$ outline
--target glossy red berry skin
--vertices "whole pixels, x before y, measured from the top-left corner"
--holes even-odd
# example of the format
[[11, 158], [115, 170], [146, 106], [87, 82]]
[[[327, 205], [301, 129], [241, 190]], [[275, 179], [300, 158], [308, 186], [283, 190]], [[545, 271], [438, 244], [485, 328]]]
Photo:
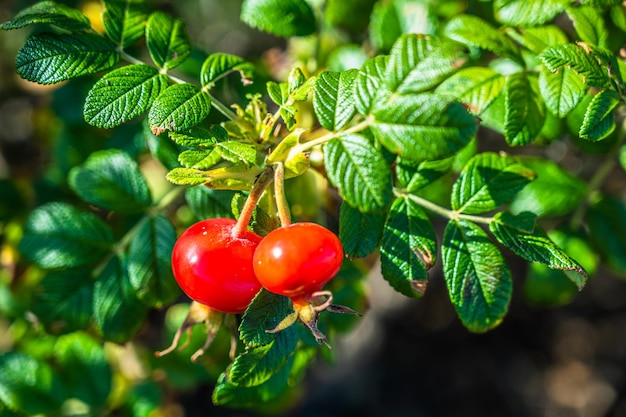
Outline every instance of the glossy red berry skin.
[[338, 273], [343, 261], [343, 249], [337, 236], [329, 230], [315, 223], [301, 222], [276, 229], [266, 235], [256, 249], [253, 257], [254, 272], [262, 286], [271, 292], [287, 296], [293, 299], [300, 299], [305, 298], [318, 291]]
[[216, 218], [201, 221], [191, 226], [178, 238], [172, 253], [172, 265], [174, 276], [182, 290], [192, 299], [213, 309], [225, 313], [243, 313], [253, 298], [262, 287], [254, 275], [252, 262], [254, 251], [262, 238], [253, 232], [245, 231], [237, 238], [233, 238], [232, 231], [236, 224], [235, 220], [226, 218]]

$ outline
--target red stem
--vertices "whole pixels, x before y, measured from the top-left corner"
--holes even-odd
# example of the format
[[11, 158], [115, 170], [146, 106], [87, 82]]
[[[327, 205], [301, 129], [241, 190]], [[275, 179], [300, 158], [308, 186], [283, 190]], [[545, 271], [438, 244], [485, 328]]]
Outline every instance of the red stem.
[[258, 176], [249, 194], [243, 207], [238, 220], [232, 231], [233, 238], [238, 239], [247, 229], [251, 218], [260, 198], [267, 187], [273, 180], [273, 171], [272, 167], [268, 167]]

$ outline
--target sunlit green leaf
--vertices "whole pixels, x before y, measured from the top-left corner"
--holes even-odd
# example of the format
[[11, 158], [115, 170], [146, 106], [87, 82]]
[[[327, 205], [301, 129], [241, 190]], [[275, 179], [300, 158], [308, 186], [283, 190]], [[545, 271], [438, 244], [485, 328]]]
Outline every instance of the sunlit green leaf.
[[374, 148], [372, 142], [364, 136], [356, 134], [343, 135], [338, 139], [334, 139], [325, 146], [324, 156], [325, 164], [331, 183], [339, 188], [340, 193], [344, 199], [354, 206], [365, 212], [379, 210], [387, 204], [391, 197], [391, 179], [389, 167], [381, 153]]
[[567, 15], [572, 21], [577, 34], [582, 41], [594, 45], [606, 47], [609, 35], [606, 24], [603, 19], [601, 13], [596, 9], [592, 7], [586, 7], [571, 7], [567, 8]]
[[557, 15], [563, 11], [569, 0], [495, 0], [494, 5], [494, 11], [496, 19], [505, 24], [513, 26], [535, 26], [550, 21]]
[[130, 284], [136, 293], [137, 298], [150, 307], [160, 308], [174, 301], [179, 294], [179, 288], [172, 273], [171, 256], [176, 237], [176, 232], [170, 221], [165, 217], [159, 215], [147, 219], [137, 231], [129, 245], [128, 252], [128, 272]]
[[379, 90], [383, 82], [383, 78], [386, 68], [388, 60], [388, 56], [379, 55], [366, 61], [360, 69], [354, 82], [355, 106], [358, 112], [363, 115], [368, 114], [375, 103], [374, 98], [379, 94]]
[[452, 96], [464, 104], [472, 114], [480, 115], [502, 92], [505, 82], [505, 77], [501, 74], [489, 68], [483, 67], [470, 67], [461, 70], [446, 80], [436, 88], [436, 92], [439, 94]]
[[284, 296], [278, 295], [262, 289], [255, 297], [244, 314], [239, 328], [240, 338], [246, 346], [254, 348], [270, 344], [277, 337], [277, 333], [269, 333], [265, 331], [274, 329], [280, 322], [285, 317], [293, 311], [291, 300]]
[[102, 20], [108, 36], [112, 41], [124, 48], [133, 44], [144, 36], [145, 27], [148, 14], [145, 6], [141, 0], [104, 0], [105, 11], [102, 16]]
[[315, 113], [321, 125], [328, 130], [338, 130], [345, 126], [352, 118], [355, 112], [354, 101], [353, 86], [354, 80], [358, 72], [356, 69], [343, 72], [323, 71], [317, 78], [315, 85], [315, 93], [313, 102]]
[[550, 46], [554, 46], [567, 43], [568, 41], [567, 35], [564, 32], [559, 26], [553, 25], [544, 25], [546, 26], [519, 28], [519, 32], [512, 30], [507, 31], [507, 33], [524, 47], [536, 54], [540, 54], [544, 49]]
[[410, 193], [414, 193], [432, 183], [440, 178], [450, 171], [454, 162], [454, 156], [440, 160], [417, 162], [400, 158], [397, 161], [395, 170], [398, 182]]
[[77, 10], [68, 6], [51, 1], [41, 1], [19, 12], [9, 21], [0, 24], [0, 29], [7, 30], [18, 29], [33, 24], [50, 24], [71, 32], [87, 30], [90, 28], [90, 22], [84, 15]]
[[252, 145], [235, 141], [228, 141], [224, 142], [220, 142], [216, 144], [216, 148], [224, 159], [235, 163], [240, 162], [244, 162], [248, 164], [256, 164], [257, 156], [256, 148]]
[[437, 256], [436, 238], [430, 221], [421, 207], [409, 198], [397, 198], [391, 207], [388, 219], [385, 225], [380, 246], [381, 266], [383, 278], [397, 291], [409, 297], [420, 297], [424, 294], [428, 280], [428, 271], [434, 266]]
[[607, 89], [601, 91], [594, 96], [586, 111], [579, 133], [580, 137], [585, 139], [594, 141], [604, 139], [615, 129], [615, 120], [614, 111], [620, 103], [620, 98], [619, 94], [612, 90]]
[[202, 184], [206, 182], [210, 179], [205, 171], [192, 168], [173, 168], [166, 176], [167, 180], [177, 185], [197, 185]]
[[499, 249], [491, 241], [484, 230], [474, 223], [466, 220], [456, 220], [448, 223], [445, 230], [442, 243], [443, 271], [450, 297], [459, 317], [467, 329], [473, 332], [479, 333], [487, 331], [497, 326], [506, 314], [511, 299], [512, 289], [512, 282], [511, 273]]
[[90, 213], [82, 211], [66, 203], [47, 203], [34, 210], [29, 216], [24, 227], [24, 234], [19, 246], [20, 252], [30, 260], [43, 268], [49, 269], [60, 268], [67, 268], [90, 264], [98, 260], [111, 249], [114, 240], [109, 226], [97, 217]]
[[198, 87], [192, 84], [185, 83], [183, 84], [175, 84], [169, 87], [165, 90], [157, 97], [149, 111], [148, 118], [152, 131], [156, 136], [166, 131], [181, 132], [189, 129], [203, 121], [209, 113], [211, 108], [211, 100], [209, 95], [205, 93]]
[[201, 83], [203, 87], [207, 87], [211, 88], [218, 80], [234, 72], [239, 72], [244, 82], [248, 82], [252, 75], [254, 67], [242, 58], [234, 55], [223, 53], [213, 53], [207, 57], [203, 63], [200, 74]]
[[87, 96], [84, 109], [84, 117], [87, 122], [97, 127], [110, 128], [117, 126], [147, 111], [157, 97], [168, 85], [168, 77], [153, 67], [142, 64], [125, 66], [110, 72], [100, 79], [92, 88]]
[[538, 56], [550, 71], [556, 72], [562, 67], [567, 67], [583, 77], [583, 81], [589, 86], [601, 88], [606, 88], [609, 84], [609, 78], [605, 69], [598, 61], [591, 51], [580, 45], [570, 43], [547, 48]]
[[19, 51], [16, 60], [16, 70], [24, 79], [41, 84], [51, 84], [66, 80], [99, 72], [110, 68], [118, 62], [120, 56], [115, 49], [115, 45], [103, 37], [92, 33], [68, 34], [39, 33], [32, 36], [26, 41]]
[[586, 94], [587, 88], [583, 81], [582, 77], [567, 67], [563, 67], [558, 71], [554, 73], [543, 67], [539, 74], [539, 89], [547, 107], [558, 117], [564, 117], [577, 106], [580, 101]]
[[83, 200], [108, 210], [123, 213], [132, 213], [141, 211], [150, 205], [152, 201], [148, 185], [137, 164], [128, 154], [120, 150], [113, 149], [97, 151], [91, 154], [84, 164], [73, 168], [68, 177], [68, 182], [72, 188]]
[[180, 153], [178, 159], [181, 165], [191, 168], [202, 170], [211, 168], [220, 161], [222, 160], [222, 155], [218, 149], [214, 148], [213, 149], [191, 150], [186, 150]]
[[316, 21], [314, 12], [305, 0], [244, 0], [242, 5], [240, 19], [249, 26], [276, 35], [287, 38], [293, 36], [306, 36], [314, 33], [316, 29]]
[[181, 146], [195, 148], [212, 148], [215, 143], [228, 140], [228, 133], [224, 128], [219, 125], [212, 125], [208, 128], [194, 126], [188, 130], [177, 132], [170, 132], [169, 137], [176, 143]]
[[369, 24], [369, 36], [373, 46], [379, 51], [386, 52], [390, 50], [395, 42], [401, 35], [411, 33], [433, 33], [433, 23], [428, 19], [429, 5], [425, 3], [417, 2], [410, 0], [392, 0], [390, 1], [376, 2], [372, 11]]
[[505, 107], [505, 138], [510, 145], [519, 146], [527, 145], [535, 139], [540, 132], [545, 120], [545, 106], [540, 94], [537, 80], [533, 77], [529, 77], [523, 73], [515, 73], [508, 76], [504, 87]]
[[146, 43], [151, 57], [155, 64], [161, 68], [168, 70], [176, 67], [186, 60], [190, 52], [191, 48], [189, 40], [185, 31], [184, 24], [181, 20], [175, 19], [168, 15], [162, 12], [153, 12], [149, 17], [147, 21], [145, 34], [146, 36]]

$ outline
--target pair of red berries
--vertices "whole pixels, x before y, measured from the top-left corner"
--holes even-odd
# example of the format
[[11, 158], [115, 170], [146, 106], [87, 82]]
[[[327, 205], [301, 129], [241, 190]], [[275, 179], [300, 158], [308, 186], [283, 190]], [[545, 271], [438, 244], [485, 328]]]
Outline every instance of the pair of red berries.
[[262, 286], [271, 292], [292, 298], [295, 307], [307, 304], [323, 286], [337, 274], [343, 262], [343, 249], [337, 236], [326, 228], [314, 223], [294, 223], [274, 230], [264, 237], [247, 230], [234, 237], [235, 220], [224, 218], [202, 220], [193, 225], [181, 235], [174, 246], [172, 258], [174, 276], [182, 289], [190, 298], [215, 310], [225, 313], [243, 313]]

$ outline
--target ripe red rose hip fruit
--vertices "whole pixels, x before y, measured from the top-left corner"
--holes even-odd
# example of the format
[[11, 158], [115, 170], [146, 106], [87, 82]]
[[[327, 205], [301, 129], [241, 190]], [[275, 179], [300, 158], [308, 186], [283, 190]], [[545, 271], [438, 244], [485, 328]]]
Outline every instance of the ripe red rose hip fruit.
[[274, 293], [287, 296], [295, 301], [309, 296], [318, 291], [338, 273], [343, 261], [343, 249], [337, 236], [329, 230], [320, 225], [313, 223], [303, 222], [288, 225], [274, 230], [264, 237], [255, 250], [253, 261], [255, 275], [263, 287]]
[[173, 249], [172, 262], [174, 276], [182, 290], [192, 299], [213, 309], [225, 313], [243, 313], [261, 287], [254, 274], [252, 262], [254, 252], [262, 237], [247, 230], [237, 237], [233, 237], [233, 229], [236, 224], [236, 220], [225, 218], [215, 218], [201, 221], [188, 228], [178, 239]]

